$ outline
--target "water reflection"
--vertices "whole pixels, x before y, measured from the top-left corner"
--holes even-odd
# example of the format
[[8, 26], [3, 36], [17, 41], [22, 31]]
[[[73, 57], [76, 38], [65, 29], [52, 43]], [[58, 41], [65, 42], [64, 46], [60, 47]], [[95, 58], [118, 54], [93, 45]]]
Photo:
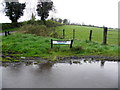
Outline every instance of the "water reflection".
[[43, 71], [47, 70], [48, 71], [52, 68], [53, 64], [48, 62], [47, 63], [39, 64], [38, 66], [41, 71]]
[[105, 61], [106, 60], [102, 60], [101, 63], [101, 67], [104, 67]]
[[87, 63], [87, 60], [84, 60], [84, 63]]
[[[45, 63], [37, 63], [33, 61], [26, 61], [28, 62], [20, 63], [22, 62], [14, 63], [3, 63], [2, 66], [5, 67], [10, 66], [10, 68], [18, 68], [19, 70], [20, 66], [21, 68], [23, 64], [26, 66], [33, 65], [34, 67], [38, 67], [40, 71], [41, 70], [50, 70], [54, 64], [54, 63], [47, 62]], [[99, 65], [101, 66], [99, 67], [104, 67], [106, 61], [104, 60], [95, 60], [92, 58], [88, 59], [74, 60], [75, 59], [70, 60], [62, 61], [56, 63], [69, 63], [70, 65], [75, 64], [80, 64], [80, 65], [89, 63], [90, 64], [97, 63], [101, 63]], [[116, 62], [114, 61], [110, 61], [111, 62]], [[109, 61], [108, 61], [108, 62], [109, 62]]]
[[32, 65], [34, 61], [29, 61], [25, 62], [25, 65], [27, 66]]
[[[117, 62], [99, 61], [97, 61], [89, 59], [84, 59], [80, 60], [69, 60], [65, 62], [60, 63], [60, 62], [54, 64], [49, 62], [45, 63], [34, 64], [34, 62], [30, 64], [22, 63], [9, 64], [7, 67], [3, 67], [2, 69], [3, 75], [2, 80], [3, 78], [3, 88], [117, 88], [118, 86], [118, 80], [117, 76], [118, 70], [117, 71], [118, 65], [117, 67]], [[103, 68], [101, 70], [101, 67], [105, 67]], [[15, 83], [18, 82], [20, 83]]]

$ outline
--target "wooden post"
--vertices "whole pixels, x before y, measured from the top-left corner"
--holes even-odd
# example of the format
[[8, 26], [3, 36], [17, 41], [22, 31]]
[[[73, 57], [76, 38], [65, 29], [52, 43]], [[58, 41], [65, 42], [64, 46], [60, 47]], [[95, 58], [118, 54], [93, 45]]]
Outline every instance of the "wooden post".
[[103, 38], [103, 44], [106, 45], [107, 43], [107, 32], [108, 28], [106, 27], [104, 27]]
[[51, 38], [51, 48], [53, 48], [53, 40]]
[[92, 41], [92, 30], [90, 30], [89, 41]]
[[5, 31], [5, 36], [7, 36], [7, 31]]
[[75, 29], [73, 29], [73, 41], [75, 38]]
[[72, 48], [73, 40], [71, 40], [70, 48]]
[[63, 29], [63, 40], [65, 37], [65, 29]]

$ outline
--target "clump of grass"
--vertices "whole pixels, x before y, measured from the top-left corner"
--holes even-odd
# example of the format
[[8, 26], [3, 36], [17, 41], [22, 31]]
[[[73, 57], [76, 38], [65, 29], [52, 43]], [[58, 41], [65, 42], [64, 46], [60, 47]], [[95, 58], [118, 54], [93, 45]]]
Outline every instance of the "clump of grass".
[[83, 47], [81, 46], [78, 46], [71, 48], [71, 51], [75, 52], [76, 54], [81, 53], [85, 52], [84, 51]]
[[83, 50], [84, 48], [83, 52], [84, 50], [83, 54], [86, 55], [97, 55], [110, 56], [118, 56], [118, 47], [120, 46], [114, 45], [102, 45], [98, 43], [94, 42], [86, 42], [86, 40], [84, 41], [75, 41], [75, 45], [79, 45], [82, 46]]

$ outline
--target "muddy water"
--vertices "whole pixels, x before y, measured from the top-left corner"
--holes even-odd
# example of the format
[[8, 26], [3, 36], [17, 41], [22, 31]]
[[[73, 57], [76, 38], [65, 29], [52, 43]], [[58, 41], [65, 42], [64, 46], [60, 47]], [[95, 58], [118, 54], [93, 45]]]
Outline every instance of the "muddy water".
[[118, 62], [106, 61], [107, 62], [95, 61], [82, 61], [84, 60], [75, 61], [75, 63], [74, 60], [69, 63], [68, 62], [64, 63], [61, 62], [53, 64], [48, 63], [42, 64], [35, 64], [27, 65], [23, 63], [19, 64], [13, 64], [6, 67], [3, 66], [2, 69], [2, 87], [5, 88], [117, 88], [118, 86]]

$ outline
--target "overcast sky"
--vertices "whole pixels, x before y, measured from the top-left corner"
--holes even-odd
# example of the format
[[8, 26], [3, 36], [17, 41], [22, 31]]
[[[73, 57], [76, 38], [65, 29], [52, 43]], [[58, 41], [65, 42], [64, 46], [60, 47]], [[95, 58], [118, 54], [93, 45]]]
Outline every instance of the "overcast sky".
[[[57, 18], [61, 18], [64, 19], [66, 18], [71, 21], [69, 22], [80, 23], [80, 24], [84, 23], [88, 25], [90, 24], [92, 25], [101, 26], [105, 25], [104, 26], [116, 28], [118, 27], [118, 4], [119, 0], [52, 0], [54, 4], [56, 10], [56, 14], [55, 12], [51, 12], [49, 18], [53, 17]], [[24, 10], [24, 16], [23, 16], [18, 20], [20, 21], [29, 20], [31, 16], [31, 12], [34, 12], [35, 14], [37, 0], [18, 0], [21, 2], [26, 2], [27, 6], [26, 5], [26, 10]], [[9, 18], [4, 16], [6, 15], [4, 13], [3, 15], [2, 8], [4, 6], [0, 5], [0, 23], [5, 22], [10, 22]], [[41, 18], [36, 15], [36, 18], [39, 19]], [[0, 2], [4, 1], [5, 0], [0, 0]]]

